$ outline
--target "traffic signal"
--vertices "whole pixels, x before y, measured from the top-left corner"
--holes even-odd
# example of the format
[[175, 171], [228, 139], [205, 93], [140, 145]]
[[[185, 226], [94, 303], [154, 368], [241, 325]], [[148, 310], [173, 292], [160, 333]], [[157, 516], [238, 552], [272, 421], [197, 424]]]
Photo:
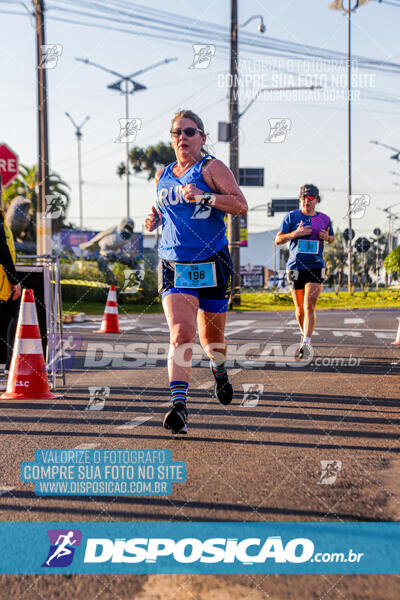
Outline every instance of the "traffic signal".
[[269, 217], [273, 217], [275, 213], [274, 212], [272, 206], [272, 202], [268, 202], [267, 205], [267, 216]]
[[355, 236], [355, 233], [353, 229], [351, 229], [351, 233], [349, 235], [349, 230], [347, 227], [343, 232], [343, 237], [346, 242], [348, 242], [350, 238], [352, 241]]

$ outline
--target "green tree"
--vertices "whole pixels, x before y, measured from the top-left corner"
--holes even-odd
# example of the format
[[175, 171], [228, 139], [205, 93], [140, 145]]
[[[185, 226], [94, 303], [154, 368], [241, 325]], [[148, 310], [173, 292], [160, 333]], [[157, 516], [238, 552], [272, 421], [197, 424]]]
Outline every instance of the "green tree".
[[[155, 177], [157, 170], [167, 165], [176, 160], [175, 153], [171, 145], [160, 141], [156, 146], [151, 145], [146, 148], [141, 148], [136, 146], [132, 148], [129, 155], [129, 159], [135, 173], [146, 172], [149, 181]], [[120, 163], [117, 168], [117, 175], [122, 178], [125, 174], [125, 163]]]
[[400, 246], [398, 246], [390, 253], [386, 257], [383, 263], [383, 265], [386, 271], [392, 273], [397, 280], [398, 273], [400, 272]]
[[344, 273], [347, 266], [347, 244], [344, 239], [343, 234], [340, 230], [336, 230], [334, 243], [325, 245], [324, 257], [327, 271], [327, 279], [331, 281], [336, 280], [337, 285], [340, 287], [344, 284]]

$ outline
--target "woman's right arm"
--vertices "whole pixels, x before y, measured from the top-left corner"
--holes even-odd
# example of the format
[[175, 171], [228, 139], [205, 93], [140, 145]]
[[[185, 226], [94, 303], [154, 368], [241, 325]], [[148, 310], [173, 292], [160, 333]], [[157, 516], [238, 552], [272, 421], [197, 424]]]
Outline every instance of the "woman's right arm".
[[302, 220], [296, 230], [289, 232], [285, 233], [281, 231], [277, 233], [275, 240], [275, 245], [280, 245], [289, 242], [298, 237], [309, 235], [312, 233], [312, 227], [308, 225], [304, 226]]

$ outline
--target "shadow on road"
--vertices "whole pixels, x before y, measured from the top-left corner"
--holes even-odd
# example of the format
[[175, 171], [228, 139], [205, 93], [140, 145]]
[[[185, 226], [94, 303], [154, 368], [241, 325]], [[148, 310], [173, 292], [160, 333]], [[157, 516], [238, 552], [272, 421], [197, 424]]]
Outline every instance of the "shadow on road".
[[[8, 499], [12, 496], [15, 500], [24, 500], [29, 506], [29, 513], [67, 513], [85, 516], [99, 515], [99, 503], [111, 504], [112, 508], [105, 507], [103, 511], [105, 515], [115, 518], [125, 518], [129, 520], [163, 520], [167, 517], [171, 521], [220, 521], [217, 517], [210, 517], [210, 511], [222, 511], [223, 521], [237, 521], [237, 518], [226, 518], [229, 512], [239, 512], [241, 520], [250, 521], [265, 520], [267, 515], [290, 516], [298, 516], [302, 518], [314, 518], [320, 521], [334, 521], [338, 519], [350, 521], [376, 521], [376, 518], [360, 515], [322, 511], [297, 509], [298, 508], [256, 507], [227, 503], [191, 501], [150, 497], [142, 497], [134, 498], [130, 497], [98, 496], [72, 496], [40, 497], [41, 506], [35, 506], [34, 502], [40, 499], [33, 492], [15, 491], [3, 496]], [[8, 502], [2, 504], [2, 510], [14, 511], [27, 511], [26, 506]], [[96, 505], [93, 509], [70, 506], [72, 503], [94, 501]], [[190, 513], [191, 510], [205, 510], [207, 515], [203, 517]], [[138, 511], [140, 506], [157, 508], [159, 512], [155, 511]], [[176, 512], [181, 509], [185, 514], [171, 514], [170, 509]], [[52, 505], [54, 501], [63, 502], [62, 506]], [[383, 519], [382, 522], [391, 522], [391, 519]], [[261, 519], [255, 519], [254, 515], [259, 515]], [[69, 506], [65, 506], [67, 502]]]

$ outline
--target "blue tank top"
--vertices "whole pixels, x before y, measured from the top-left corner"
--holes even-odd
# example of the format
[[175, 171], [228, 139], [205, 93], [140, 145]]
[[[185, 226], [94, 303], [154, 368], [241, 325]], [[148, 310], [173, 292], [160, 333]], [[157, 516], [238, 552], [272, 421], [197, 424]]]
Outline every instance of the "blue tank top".
[[215, 158], [207, 154], [203, 159], [188, 169], [185, 174], [178, 178], [174, 176], [172, 168], [178, 163], [172, 163], [164, 168], [157, 186], [157, 206], [162, 214], [162, 235], [159, 247], [159, 256], [166, 260], [182, 262], [194, 262], [206, 259], [220, 250], [228, 243], [225, 233], [225, 225], [224, 218], [225, 212], [210, 206], [204, 206], [200, 204], [191, 203], [183, 198], [182, 185], [193, 184], [201, 190], [215, 194], [214, 190], [208, 186], [203, 177], [202, 166], [207, 159]]

